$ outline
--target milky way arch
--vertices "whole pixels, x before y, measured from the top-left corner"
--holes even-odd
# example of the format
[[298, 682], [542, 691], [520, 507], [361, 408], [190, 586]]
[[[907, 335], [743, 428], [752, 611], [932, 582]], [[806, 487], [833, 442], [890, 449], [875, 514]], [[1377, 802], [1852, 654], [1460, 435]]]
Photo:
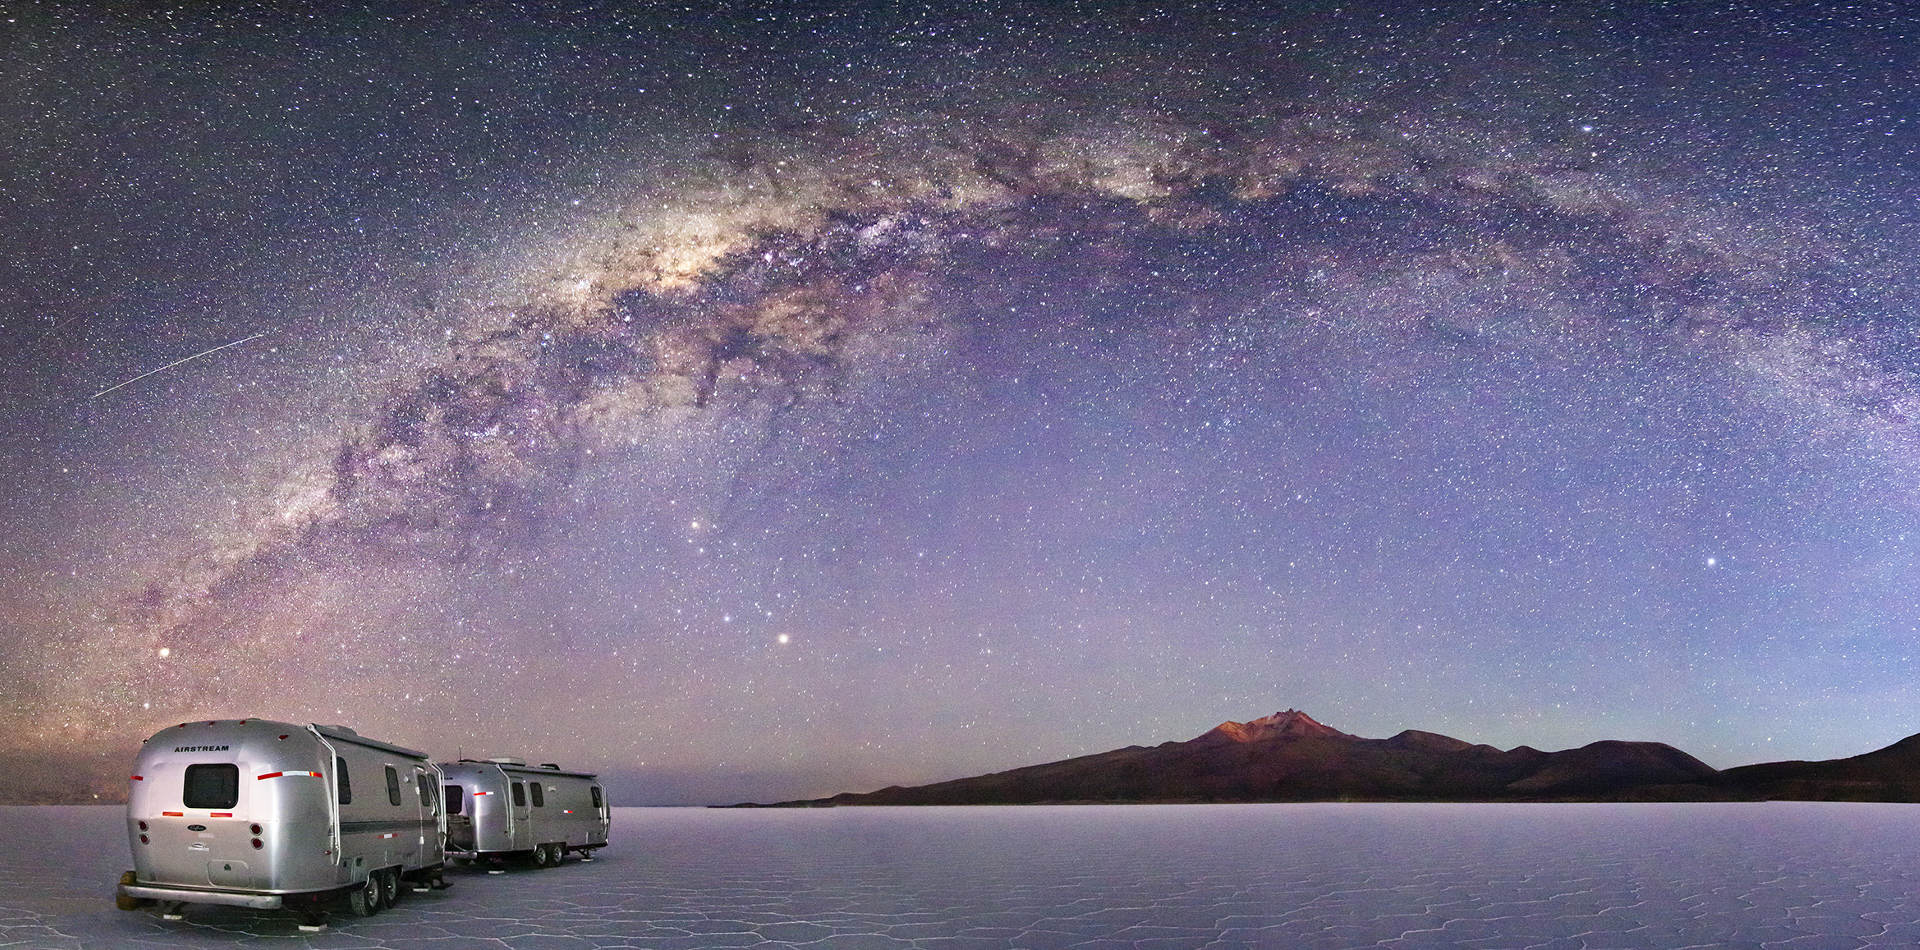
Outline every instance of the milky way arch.
[[[256, 526], [129, 599], [115, 639], [58, 643], [56, 650], [102, 652], [93, 662], [120, 698], [170, 687], [216, 700], [241, 687], [203, 677], [222, 654], [272, 649], [248, 621], [287, 580], [370, 559], [467, 561], [510, 546], [543, 544], [542, 525], [586, 463], [616, 466], [626, 448], [689, 419], [733, 415], [772, 419], [832, 401], [873, 355], [909, 344], [936, 348], [982, 310], [958, 301], [1009, 260], [1043, 271], [1061, 259], [1062, 294], [1088, 301], [1121, 294], [1166, 254], [1208, 257], [1160, 292], [1189, 297], [1196, 313], [1230, 312], [1336, 339], [1391, 332], [1488, 347], [1548, 348], [1594, 336], [1710, 351], [1771, 373], [1779, 387], [1899, 426], [1911, 398], [1902, 380], [1830, 340], [1812, 253], [1717, 212], [1653, 197], [1592, 168], [1576, 150], [1525, 143], [1474, 127], [1278, 110], [1268, 117], [1227, 123], [1142, 111], [1101, 122], [904, 122], [830, 146], [823, 135], [766, 138], [739, 146], [621, 212], [586, 224], [521, 301], [476, 313], [440, 362], [402, 385], [322, 463], [279, 488]], [[185, 640], [203, 647], [163, 670], [104, 654], [132, 641], [147, 651]], [[50, 690], [54, 709], [99, 703], [96, 683]], [[1448, 294], [1481, 298], [1473, 308], [1446, 307]]]

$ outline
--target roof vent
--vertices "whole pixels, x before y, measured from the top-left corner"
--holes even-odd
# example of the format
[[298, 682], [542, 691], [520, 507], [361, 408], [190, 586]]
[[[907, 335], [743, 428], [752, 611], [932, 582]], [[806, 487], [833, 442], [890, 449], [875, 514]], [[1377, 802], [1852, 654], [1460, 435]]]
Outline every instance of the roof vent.
[[489, 757], [485, 761], [496, 764], [524, 766], [526, 763], [524, 759], [516, 757], [506, 756]]
[[541, 767], [546, 769], [555, 770], [559, 770], [560, 766], [555, 763], [542, 763]]
[[351, 735], [358, 735], [357, 731], [344, 725], [330, 724], [322, 724], [318, 728], [334, 731]]

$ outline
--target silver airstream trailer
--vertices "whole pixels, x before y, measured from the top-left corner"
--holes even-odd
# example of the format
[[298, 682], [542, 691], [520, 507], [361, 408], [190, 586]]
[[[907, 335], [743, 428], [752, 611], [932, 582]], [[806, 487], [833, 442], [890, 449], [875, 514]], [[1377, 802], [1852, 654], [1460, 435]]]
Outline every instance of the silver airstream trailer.
[[344, 726], [300, 725], [259, 719], [193, 721], [165, 729], [144, 742], [133, 767], [126, 820], [135, 868], [121, 878], [118, 904], [125, 909], [157, 902], [168, 917], [176, 917], [187, 902], [301, 911], [303, 930], [321, 927], [327, 903], [344, 895], [352, 911], [366, 917], [395, 902], [404, 884], [442, 888], [444, 815], [441, 807], [439, 770], [423, 753], [367, 738]]
[[465, 859], [526, 857], [537, 867], [559, 865], [570, 850], [585, 855], [607, 844], [610, 814], [604, 791], [593, 773], [563, 770], [553, 763], [529, 767], [522, 759], [501, 757], [483, 760], [464, 759], [441, 765], [447, 809], [447, 857]]

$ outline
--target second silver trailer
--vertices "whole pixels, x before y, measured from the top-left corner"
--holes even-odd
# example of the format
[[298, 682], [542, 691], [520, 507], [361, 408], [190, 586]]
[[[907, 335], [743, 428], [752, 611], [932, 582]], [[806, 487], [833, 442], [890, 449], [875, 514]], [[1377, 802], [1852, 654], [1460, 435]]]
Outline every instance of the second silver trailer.
[[465, 759], [441, 764], [447, 813], [447, 856], [466, 859], [524, 857], [540, 868], [560, 864], [569, 851], [586, 854], [607, 844], [611, 813], [603, 789], [594, 773], [564, 770], [553, 764], [529, 766], [521, 759], [503, 757], [484, 760]]

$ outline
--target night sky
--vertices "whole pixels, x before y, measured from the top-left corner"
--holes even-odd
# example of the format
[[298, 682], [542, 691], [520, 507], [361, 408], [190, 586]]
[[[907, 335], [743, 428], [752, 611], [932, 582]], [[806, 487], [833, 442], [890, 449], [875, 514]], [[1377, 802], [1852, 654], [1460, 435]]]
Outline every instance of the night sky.
[[1920, 17], [1906, 4], [1306, 5], [1031, 5], [527, 6], [310, 14], [283, 7], [0, 5], [0, 755], [13, 797], [119, 790], [135, 743], [178, 720], [250, 716], [339, 723], [441, 756], [511, 753], [610, 773], [617, 804], [795, 797], [954, 777], [1197, 733], [1292, 706], [1360, 736], [1420, 727], [1483, 743], [1561, 748], [1607, 737], [1668, 741], [1715, 765], [1856, 754], [1920, 731], [1920, 54]]

